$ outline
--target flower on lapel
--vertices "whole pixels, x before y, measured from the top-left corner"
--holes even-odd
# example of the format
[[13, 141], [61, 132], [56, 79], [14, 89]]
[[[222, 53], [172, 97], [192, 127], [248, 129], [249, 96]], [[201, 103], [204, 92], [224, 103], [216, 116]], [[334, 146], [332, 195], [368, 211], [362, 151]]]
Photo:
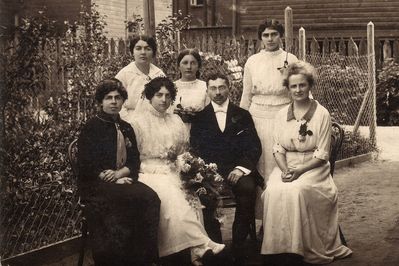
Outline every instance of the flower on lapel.
[[237, 116], [233, 116], [231, 119], [232, 123], [234, 124], [238, 123], [238, 121], [243, 117], [240, 115], [235, 115]]
[[128, 148], [132, 147], [132, 143], [127, 136], [126, 138], [125, 136], [125, 144], [127, 148]]
[[306, 122], [300, 125], [299, 133], [298, 138], [298, 139], [300, 142], [304, 142], [306, 138], [306, 135], [312, 136], [313, 134], [313, 132], [312, 131], [307, 129], [307, 120]]

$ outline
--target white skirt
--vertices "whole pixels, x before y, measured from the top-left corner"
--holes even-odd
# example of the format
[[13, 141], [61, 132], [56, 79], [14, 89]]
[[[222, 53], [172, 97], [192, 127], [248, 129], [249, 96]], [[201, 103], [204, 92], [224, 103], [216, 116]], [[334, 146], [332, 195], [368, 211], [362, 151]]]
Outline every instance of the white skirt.
[[181, 188], [181, 183], [178, 174], [170, 168], [168, 164], [163, 160], [154, 159], [152, 160], [144, 160], [141, 164], [141, 168], [139, 176], [139, 181], [151, 187], [158, 195], [161, 201], [160, 214], [160, 218], [158, 234], [158, 245], [160, 257], [167, 256], [188, 248], [208, 243], [210, 239], [207, 235], [201, 222], [201, 218], [193, 207], [191, 207], [185, 197], [185, 193]]
[[[338, 226], [338, 209], [337, 205], [338, 195], [337, 189], [330, 174], [329, 162], [303, 174], [296, 180], [286, 183], [282, 182], [281, 177], [281, 170], [277, 167], [274, 169], [269, 178], [266, 189], [262, 195], [264, 206], [263, 224], [264, 228], [264, 236], [261, 250], [261, 254], [295, 253], [304, 257], [304, 261], [309, 263], [320, 264], [332, 262], [336, 258], [342, 258], [349, 255], [353, 252], [341, 243]], [[286, 155], [288, 167], [302, 164], [310, 160], [313, 156], [313, 152], [304, 153], [298, 152], [287, 152]]]
[[[254, 103], [250, 105], [249, 111], [253, 119], [257, 133], [261, 142], [262, 148], [262, 153], [260, 158], [258, 162], [257, 169], [259, 173], [263, 176], [265, 184], [267, 183], [270, 174], [276, 165], [272, 151], [273, 143], [274, 118], [278, 111], [288, 104], [278, 105], [259, 105]], [[255, 217], [258, 219], [262, 219], [263, 208], [263, 204], [259, 196], [263, 193], [263, 190], [258, 187], [257, 196], [255, 211]]]

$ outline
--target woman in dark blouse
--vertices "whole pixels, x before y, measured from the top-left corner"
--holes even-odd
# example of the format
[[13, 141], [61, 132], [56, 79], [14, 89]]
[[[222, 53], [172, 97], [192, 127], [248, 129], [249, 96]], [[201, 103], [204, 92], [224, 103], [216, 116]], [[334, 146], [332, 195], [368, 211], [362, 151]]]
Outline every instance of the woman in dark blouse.
[[159, 198], [153, 190], [144, 184], [137, 181], [140, 164], [139, 153], [133, 129], [130, 124], [120, 119], [119, 112], [128, 95], [120, 81], [116, 79], [104, 80], [98, 85], [95, 96], [97, 102], [102, 109], [94, 118], [90, 119], [82, 129], [78, 142], [79, 192], [86, 205], [86, 212], [93, 255], [96, 265], [150, 265], [158, 260], [157, 236], [160, 202]]

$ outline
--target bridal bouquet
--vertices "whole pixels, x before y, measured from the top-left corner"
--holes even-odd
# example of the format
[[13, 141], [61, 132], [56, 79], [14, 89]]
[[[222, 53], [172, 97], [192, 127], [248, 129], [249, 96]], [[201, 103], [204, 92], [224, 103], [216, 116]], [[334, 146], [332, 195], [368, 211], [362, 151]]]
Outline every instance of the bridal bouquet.
[[181, 103], [182, 102], [182, 98], [181, 96], [179, 102], [176, 106], [175, 110], [173, 111], [174, 113], [179, 115], [184, 123], [191, 123], [197, 112], [198, 112], [202, 109], [201, 106], [194, 106], [196, 107], [191, 106], [187, 107], [183, 107]]
[[220, 192], [223, 190], [223, 180], [222, 176], [218, 174], [217, 169], [217, 165], [213, 163], [206, 164], [204, 160], [199, 157], [194, 156], [188, 152], [186, 152], [176, 157], [176, 163], [177, 169], [180, 174], [181, 179], [183, 188], [186, 192], [187, 198], [191, 206], [197, 209], [203, 208], [199, 200], [199, 196], [212, 198], [214, 199], [218, 197]]

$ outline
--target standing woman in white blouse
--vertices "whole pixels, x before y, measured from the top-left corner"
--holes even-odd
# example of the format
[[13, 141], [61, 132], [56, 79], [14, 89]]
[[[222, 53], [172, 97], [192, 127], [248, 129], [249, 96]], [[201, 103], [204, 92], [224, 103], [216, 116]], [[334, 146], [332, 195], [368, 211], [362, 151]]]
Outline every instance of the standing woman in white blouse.
[[199, 69], [201, 68], [202, 61], [198, 51], [195, 49], [185, 49], [178, 54], [177, 62], [180, 73], [180, 78], [175, 83], [177, 90], [176, 102], [175, 103], [174, 108], [175, 113], [179, 114], [189, 130], [190, 130], [191, 122], [192, 117], [210, 103], [206, 90], [207, 90], [206, 83], [205, 81], [198, 79], [200, 75]]
[[[265, 48], [248, 58], [244, 68], [243, 91], [240, 106], [250, 112], [254, 121], [256, 129], [262, 144], [262, 154], [258, 164], [258, 171], [264, 177], [266, 182], [275, 164], [272, 152], [272, 145], [273, 121], [275, 116], [278, 111], [290, 103], [291, 99], [286, 88], [284, 88], [282, 81], [282, 70], [289, 64], [298, 60], [296, 56], [287, 52], [280, 48], [281, 40], [284, 33], [284, 28], [278, 21], [274, 20], [266, 21], [258, 26], [258, 38], [262, 41]], [[257, 217], [260, 218], [261, 209], [257, 206]]]
[[115, 77], [122, 82], [123, 86], [127, 89], [128, 94], [128, 98], [125, 102], [120, 113], [120, 118], [129, 121], [132, 119], [131, 115], [136, 108], [140, 108], [145, 101], [141, 96], [144, 89], [144, 85], [156, 77], [165, 76], [163, 71], [152, 63], [152, 62], [156, 55], [157, 49], [157, 44], [155, 38], [145, 35], [140, 35], [133, 38], [130, 43], [130, 50], [135, 60], [120, 70]]

